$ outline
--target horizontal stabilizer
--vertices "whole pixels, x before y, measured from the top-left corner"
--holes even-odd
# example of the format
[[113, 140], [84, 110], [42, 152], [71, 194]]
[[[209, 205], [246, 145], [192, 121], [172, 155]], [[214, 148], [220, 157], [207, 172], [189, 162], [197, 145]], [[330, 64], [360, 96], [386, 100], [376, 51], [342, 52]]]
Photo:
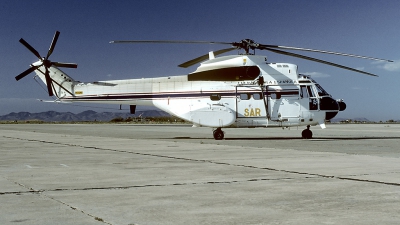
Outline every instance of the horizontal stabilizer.
[[58, 100], [48, 101], [50, 100], [37, 99], [38, 101], [48, 103], [58, 103], [56, 104], [60, 103], [65, 104], [69, 104], [73, 102], [66, 102]]

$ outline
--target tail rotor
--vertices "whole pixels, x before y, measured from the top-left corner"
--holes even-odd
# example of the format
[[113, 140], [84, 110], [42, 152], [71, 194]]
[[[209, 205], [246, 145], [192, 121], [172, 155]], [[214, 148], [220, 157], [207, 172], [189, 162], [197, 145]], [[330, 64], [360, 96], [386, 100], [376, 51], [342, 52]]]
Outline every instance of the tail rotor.
[[30, 65], [32, 66], [14, 78], [18, 81], [28, 75], [32, 72], [43, 66], [45, 67], [44, 75], [46, 79], [46, 83], [48, 91], [49, 96], [53, 96], [54, 95], [53, 88], [53, 79], [50, 77], [49, 72], [49, 68], [52, 66], [70, 68], [77, 68], [77, 64], [72, 63], [68, 63], [54, 62], [50, 61], [49, 58], [53, 52], [54, 49], [58, 40], [60, 33], [59, 31], [56, 31], [46, 57], [41, 57], [41, 56], [35, 48], [34, 48], [22, 38], [18, 41], [22, 44], [36, 56], [41, 62], [40, 64]]

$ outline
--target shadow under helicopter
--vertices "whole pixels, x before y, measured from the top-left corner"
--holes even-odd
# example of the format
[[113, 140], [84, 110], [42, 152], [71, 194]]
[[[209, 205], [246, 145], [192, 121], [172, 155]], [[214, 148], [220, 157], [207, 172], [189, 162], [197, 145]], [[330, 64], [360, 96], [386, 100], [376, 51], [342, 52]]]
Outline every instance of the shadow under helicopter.
[[[301, 137], [248, 137], [228, 138], [224, 138], [224, 140], [234, 140], [232, 141], [239, 140], [283, 140], [281, 141], [290, 140], [300, 140], [317, 141], [321, 141], [350, 140], [397, 140], [395, 139], [400, 140], [400, 137], [374, 137], [370, 136], [372, 137], [314, 137], [311, 139], [305, 139]], [[215, 140], [212, 137], [208, 138], [185, 137], [174, 137], [172, 138], [162, 138], [165, 139], [182, 139], [201, 140]]]

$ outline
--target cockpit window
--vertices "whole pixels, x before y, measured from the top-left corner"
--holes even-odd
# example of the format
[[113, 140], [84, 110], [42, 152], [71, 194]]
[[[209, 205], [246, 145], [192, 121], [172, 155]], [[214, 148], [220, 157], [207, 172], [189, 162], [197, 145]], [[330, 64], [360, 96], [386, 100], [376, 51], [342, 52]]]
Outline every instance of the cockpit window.
[[315, 85], [317, 89], [318, 95], [321, 96], [330, 96], [319, 84], [315, 83]]
[[314, 91], [311, 86], [307, 86], [309, 97], [316, 97]]
[[300, 94], [301, 98], [308, 98], [309, 96], [308, 95], [306, 86], [303, 86], [302, 84]]
[[310, 78], [309, 78], [315, 85], [317, 89], [318, 95], [321, 96], [330, 96], [330, 94], [325, 91], [314, 79]]

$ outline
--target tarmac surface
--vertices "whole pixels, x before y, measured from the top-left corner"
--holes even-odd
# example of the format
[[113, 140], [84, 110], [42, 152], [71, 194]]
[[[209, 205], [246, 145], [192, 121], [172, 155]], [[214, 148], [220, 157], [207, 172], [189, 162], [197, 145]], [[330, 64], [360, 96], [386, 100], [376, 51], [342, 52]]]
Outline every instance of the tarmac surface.
[[211, 128], [193, 128], [187, 125], [80, 124], [0, 124], [0, 224], [204, 224], [400, 224], [400, 124], [359, 124], [329, 125], [324, 130], [313, 126], [314, 139], [306, 140], [300, 138], [301, 128], [282, 129], [278, 128], [225, 129], [225, 140], [213, 140]]

